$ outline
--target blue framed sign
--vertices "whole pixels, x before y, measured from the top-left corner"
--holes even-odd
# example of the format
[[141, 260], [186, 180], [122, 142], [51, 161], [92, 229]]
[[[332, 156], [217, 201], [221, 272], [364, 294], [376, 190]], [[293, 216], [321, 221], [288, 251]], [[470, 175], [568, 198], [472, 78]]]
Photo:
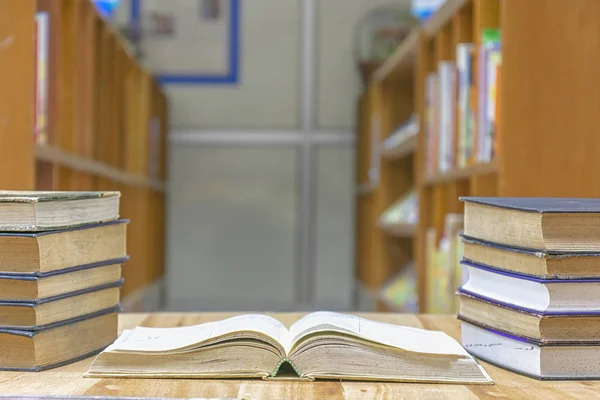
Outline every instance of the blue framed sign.
[[131, 0], [130, 23], [136, 31], [136, 42], [158, 81], [165, 84], [184, 84], [229, 85], [238, 83], [240, 67], [240, 0], [179, 0], [175, 1], [155, 0]]

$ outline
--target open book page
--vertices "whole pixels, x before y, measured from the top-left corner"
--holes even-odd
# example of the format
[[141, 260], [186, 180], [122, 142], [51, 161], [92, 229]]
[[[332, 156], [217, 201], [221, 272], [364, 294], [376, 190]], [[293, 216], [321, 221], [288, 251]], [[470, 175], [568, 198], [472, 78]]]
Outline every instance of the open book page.
[[261, 333], [272, 338], [281, 344], [289, 342], [287, 329], [282, 323], [271, 317], [264, 315], [241, 315], [224, 320], [186, 327], [160, 328], [137, 327], [130, 331], [125, 331], [108, 350], [113, 351], [129, 351], [160, 352], [186, 348], [214, 338], [240, 331], [252, 331]]
[[332, 331], [348, 334], [370, 341], [397, 348], [419, 353], [457, 355], [469, 357], [467, 352], [457, 341], [443, 332], [426, 330], [377, 322], [350, 315], [328, 312], [315, 312], [307, 315], [292, 325], [290, 330], [293, 346], [304, 337], [317, 332]]

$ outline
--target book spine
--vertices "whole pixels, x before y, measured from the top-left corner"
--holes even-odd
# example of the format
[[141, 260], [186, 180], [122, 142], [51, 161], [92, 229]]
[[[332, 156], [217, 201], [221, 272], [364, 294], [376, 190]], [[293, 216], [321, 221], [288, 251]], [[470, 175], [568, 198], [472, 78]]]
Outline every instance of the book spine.
[[34, 77], [35, 81], [34, 90], [34, 133], [34, 142], [38, 142], [39, 130], [38, 124], [39, 104], [39, 88], [38, 90], [39, 80], [38, 76], [39, 74], [39, 32], [40, 28], [39, 13], [35, 15], [34, 36], [34, 45], [35, 49], [34, 56]]
[[458, 143], [457, 166], [462, 169], [467, 165], [467, 161], [469, 157], [469, 133], [470, 123], [469, 119], [470, 107], [470, 61], [473, 44], [468, 43], [462, 43], [457, 46], [457, 63], [458, 85]]
[[500, 151], [500, 147], [501, 123], [501, 113], [500, 100], [502, 76], [502, 62], [497, 66], [496, 79], [496, 101], [495, 124], [495, 132], [493, 150], [493, 157], [498, 157]]
[[435, 153], [435, 104], [437, 80], [435, 73], [432, 73], [427, 76], [426, 81], [426, 137], [426, 172], [428, 176], [432, 175], [435, 171], [435, 165], [434, 161]]
[[446, 102], [447, 96], [446, 92], [447, 88], [447, 82], [446, 71], [443, 66], [443, 63], [438, 63], [438, 115], [437, 122], [439, 126], [439, 145], [437, 151], [437, 157], [438, 171], [443, 173], [446, 169], [444, 158], [445, 160], [446, 142], [447, 137], [446, 130], [446, 118], [447, 106]]
[[468, 164], [473, 164], [477, 162], [477, 148], [478, 144], [477, 137], [478, 125], [477, 121], [478, 115], [478, 87], [477, 66], [478, 54], [477, 50], [474, 46], [470, 52], [469, 73], [469, 127], [467, 141], [467, 160]]
[[482, 44], [480, 48], [478, 60], [478, 80], [477, 84], [478, 100], [477, 146], [477, 162], [480, 162], [484, 161], [485, 135], [487, 123], [486, 122], [487, 98], [487, 90], [486, 69], [488, 54], [485, 44]]
[[48, 96], [48, 66], [49, 62], [48, 58], [49, 54], [49, 16], [47, 12], [38, 12], [35, 17], [36, 21], [35, 44], [35, 119], [34, 124], [35, 130], [34, 134], [36, 143], [45, 144], [47, 140]]
[[501, 63], [501, 54], [498, 42], [490, 46], [487, 68], [487, 91], [486, 130], [484, 156], [484, 161], [491, 161], [494, 155], [494, 145], [496, 138], [496, 115], [497, 93], [497, 73], [498, 67]]
[[455, 68], [452, 62], [445, 61], [440, 63], [438, 68], [439, 72], [439, 95], [440, 99], [439, 106], [440, 113], [439, 120], [440, 130], [439, 134], [440, 146], [438, 150], [439, 164], [439, 171], [446, 171], [450, 169], [453, 164], [454, 152], [454, 133], [455, 97]]

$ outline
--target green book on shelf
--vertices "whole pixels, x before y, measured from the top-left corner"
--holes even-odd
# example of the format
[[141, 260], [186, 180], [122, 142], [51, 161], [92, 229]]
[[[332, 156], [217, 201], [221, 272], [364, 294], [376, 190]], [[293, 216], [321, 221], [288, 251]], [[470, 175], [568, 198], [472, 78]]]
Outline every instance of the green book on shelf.
[[60, 229], [116, 220], [119, 215], [120, 192], [83, 192], [33, 191], [0, 191], [0, 231], [39, 231]]
[[97, 356], [85, 377], [184, 378], [260, 378], [267, 379], [286, 378], [310, 380], [327, 379], [487, 384], [493, 383], [481, 366], [451, 337], [443, 332], [431, 331], [376, 322], [355, 316], [326, 312], [310, 313], [287, 329], [280, 321], [265, 315], [243, 315], [220, 321], [185, 327], [163, 328], [138, 327], [124, 331], [114, 344]]

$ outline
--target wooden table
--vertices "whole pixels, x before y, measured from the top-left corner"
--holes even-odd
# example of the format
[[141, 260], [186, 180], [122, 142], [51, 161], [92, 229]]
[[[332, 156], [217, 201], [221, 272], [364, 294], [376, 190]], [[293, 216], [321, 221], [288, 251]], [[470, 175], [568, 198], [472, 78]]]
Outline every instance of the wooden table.
[[[82, 378], [92, 359], [88, 359], [64, 367], [39, 373], [0, 372], [0, 394], [28, 395], [93, 396], [191, 397], [261, 399], [377, 399], [424, 398], [475, 399], [480, 398], [515, 399], [600, 398], [600, 382], [579, 382], [569, 381], [543, 382], [518, 375], [484, 363], [484, 367], [495, 381], [496, 385], [455, 385], [354, 382], [286, 382], [251, 380], [110, 379]], [[119, 322], [120, 329], [127, 329], [138, 325], [164, 327], [191, 325], [226, 318], [233, 313], [157, 313], [153, 314], [121, 314]], [[386, 314], [358, 314], [370, 319], [416, 327], [444, 331], [459, 339], [459, 324], [455, 317], [449, 316]], [[304, 314], [270, 314], [289, 325]]]

